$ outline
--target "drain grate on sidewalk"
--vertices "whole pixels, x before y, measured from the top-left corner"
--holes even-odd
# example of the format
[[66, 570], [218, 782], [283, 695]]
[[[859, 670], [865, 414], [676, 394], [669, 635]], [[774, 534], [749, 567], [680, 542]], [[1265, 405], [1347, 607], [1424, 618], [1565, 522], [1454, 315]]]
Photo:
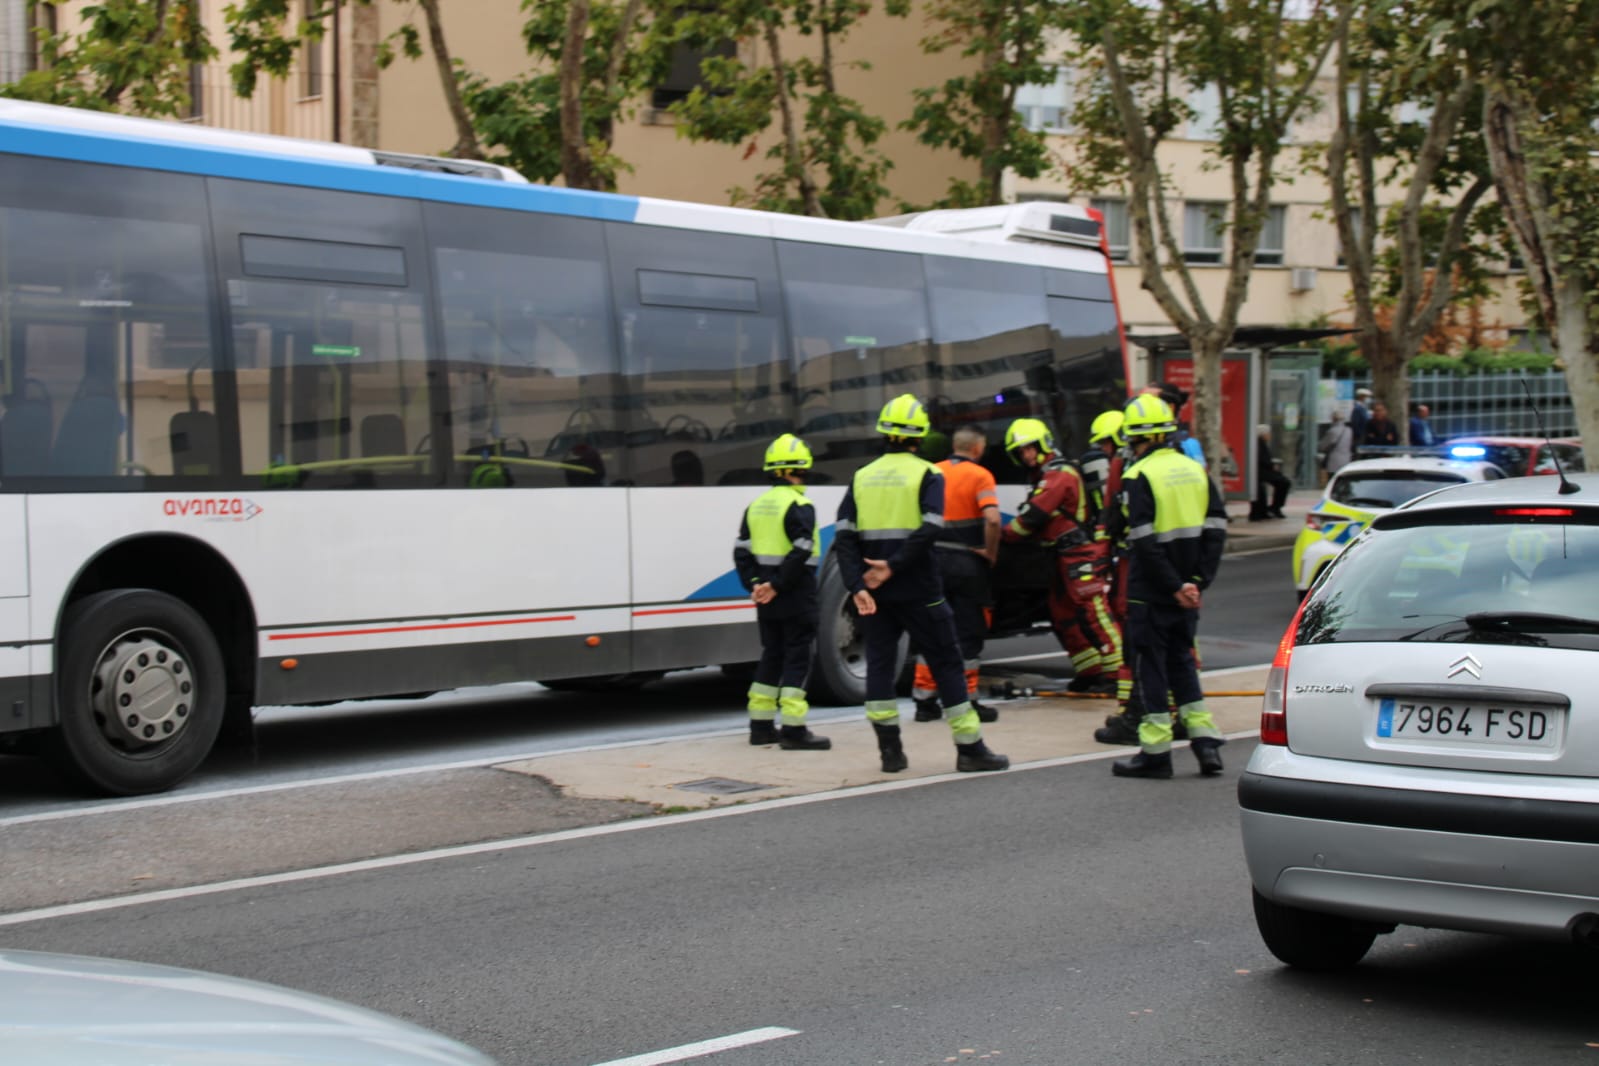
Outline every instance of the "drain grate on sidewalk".
[[773, 786], [726, 778], [712, 777], [698, 780], [674, 784], [669, 787], [719, 795], [726, 795], [771, 789]]

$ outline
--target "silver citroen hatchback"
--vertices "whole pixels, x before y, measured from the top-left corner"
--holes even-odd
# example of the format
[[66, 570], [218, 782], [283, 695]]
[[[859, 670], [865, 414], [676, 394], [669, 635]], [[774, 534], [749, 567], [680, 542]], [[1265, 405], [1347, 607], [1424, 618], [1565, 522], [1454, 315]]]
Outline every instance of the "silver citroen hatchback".
[[1259, 930], [1272, 954], [1294, 966], [1323, 969], [1354, 965], [1378, 936], [1401, 924], [1599, 943], [1599, 476], [1502, 480], [1441, 489], [1380, 517], [1325, 570], [1284, 635], [1267, 681], [1260, 742], [1239, 784], [1242, 830]]

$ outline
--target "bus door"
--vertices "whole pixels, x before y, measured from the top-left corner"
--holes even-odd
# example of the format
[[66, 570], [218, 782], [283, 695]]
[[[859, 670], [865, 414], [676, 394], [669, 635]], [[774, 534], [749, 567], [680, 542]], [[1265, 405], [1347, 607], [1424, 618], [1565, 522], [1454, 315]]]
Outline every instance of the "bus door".
[[[444, 488], [448, 450], [430, 359], [427, 260], [415, 201], [214, 179], [209, 183], [218, 265], [225, 290], [242, 472], [257, 516], [226, 536], [248, 539], [237, 554], [256, 603], [264, 657], [289, 651], [304, 664], [327, 663], [323, 668], [303, 665], [292, 679], [266, 672], [283, 690], [261, 695], [286, 700], [372, 694], [373, 672], [392, 679], [395, 692], [451, 687], [457, 679], [438, 675], [450, 640], [469, 641], [474, 630], [444, 628], [447, 617], [499, 608], [446, 501], [428, 490]], [[315, 627], [329, 636], [291, 640], [295, 627]]]
[[628, 402], [631, 509], [634, 666], [640, 670], [692, 663], [733, 663], [757, 658], [758, 643], [748, 597], [731, 573], [730, 552], [743, 508], [770, 481], [761, 466], [769, 441], [796, 428], [791, 366], [786, 351], [775, 251], [769, 239], [610, 223], [608, 233], [622, 370]]

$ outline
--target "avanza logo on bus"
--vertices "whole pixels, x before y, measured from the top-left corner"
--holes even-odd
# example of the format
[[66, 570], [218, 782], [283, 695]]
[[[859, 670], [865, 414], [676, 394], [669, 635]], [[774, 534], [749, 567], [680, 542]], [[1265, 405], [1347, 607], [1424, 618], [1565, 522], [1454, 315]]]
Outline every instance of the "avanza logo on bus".
[[163, 501], [163, 513], [170, 517], [182, 517], [203, 518], [222, 521], [247, 521], [261, 514], [264, 509], [252, 500], [235, 497], [193, 497], [189, 498], [168, 498]]

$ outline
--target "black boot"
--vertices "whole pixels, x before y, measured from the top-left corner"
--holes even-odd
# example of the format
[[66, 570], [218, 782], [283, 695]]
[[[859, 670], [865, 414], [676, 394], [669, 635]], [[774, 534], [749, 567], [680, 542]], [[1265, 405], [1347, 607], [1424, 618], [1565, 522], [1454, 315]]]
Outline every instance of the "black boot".
[[751, 719], [749, 743], [753, 746], [758, 746], [777, 743], [781, 740], [775, 720], [770, 719]]
[[1112, 763], [1112, 771], [1115, 776], [1124, 777], [1170, 779], [1173, 775], [1170, 753], [1151, 754], [1141, 751], [1130, 759]]
[[828, 737], [816, 735], [803, 725], [785, 725], [780, 730], [779, 747], [784, 750], [830, 750], [831, 742]]
[[1095, 730], [1094, 738], [1097, 742], [1115, 745], [1131, 745], [1139, 743], [1138, 732], [1139, 720], [1125, 713], [1107, 717], [1105, 726]]
[[915, 722], [928, 722], [940, 720], [943, 716], [943, 710], [938, 698], [924, 698], [914, 700], [915, 706]]
[[1066, 686], [1066, 691], [1077, 694], [1106, 695], [1114, 695], [1116, 691], [1116, 680], [1114, 676], [1098, 675], [1094, 676], [1074, 676]]
[[899, 725], [885, 725], [873, 722], [873, 728], [877, 737], [883, 773], [896, 773], [907, 769], [909, 764], [902, 746], [900, 729]]
[[956, 768], [958, 772], [979, 772], [1005, 770], [1009, 767], [1009, 760], [1007, 756], [995, 753], [988, 749], [981, 739], [972, 744], [957, 744], [957, 763]]
[[992, 723], [998, 720], [999, 710], [981, 703], [975, 697], [969, 701], [980, 722], [985, 723]]
[[1219, 774], [1224, 770], [1219, 748], [1225, 741], [1220, 738], [1196, 738], [1191, 743], [1191, 748], [1197, 758], [1201, 774], [1207, 776]]

